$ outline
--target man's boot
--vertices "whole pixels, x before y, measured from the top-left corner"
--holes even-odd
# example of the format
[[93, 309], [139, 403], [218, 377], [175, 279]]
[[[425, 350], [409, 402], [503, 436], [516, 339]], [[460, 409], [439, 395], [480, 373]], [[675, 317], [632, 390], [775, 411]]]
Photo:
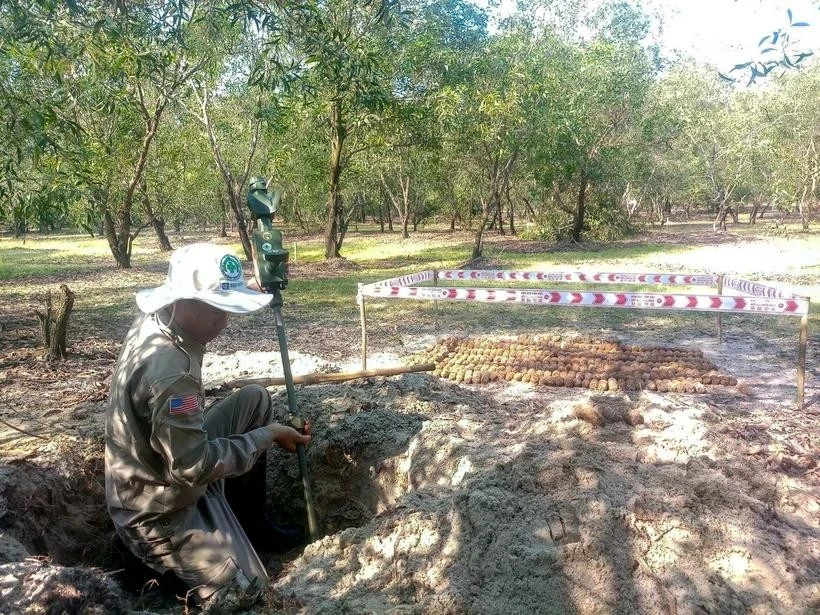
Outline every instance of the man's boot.
[[279, 552], [288, 550], [302, 544], [305, 538], [305, 528], [298, 524], [278, 524], [268, 512], [266, 505], [266, 453], [263, 453], [252, 468], [245, 475], [225, 480], [225, 494], [228, 502], [255, 549], [261, 552]]

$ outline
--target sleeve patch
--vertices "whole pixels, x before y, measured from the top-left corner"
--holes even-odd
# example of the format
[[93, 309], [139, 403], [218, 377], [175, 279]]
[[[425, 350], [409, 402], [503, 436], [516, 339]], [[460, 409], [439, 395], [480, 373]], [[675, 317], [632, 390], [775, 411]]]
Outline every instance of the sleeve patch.
[[188, 414], [199, 410], [199, 400], [198, 395], [193, 394], [176, 397], [171, 397], [169, 400], [169, 410], [171, 415]]

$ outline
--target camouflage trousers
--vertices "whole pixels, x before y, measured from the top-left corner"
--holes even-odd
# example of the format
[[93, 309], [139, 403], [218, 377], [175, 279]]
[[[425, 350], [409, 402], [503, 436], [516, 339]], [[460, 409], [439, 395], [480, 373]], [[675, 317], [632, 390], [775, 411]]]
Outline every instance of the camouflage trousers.
[[[174, 514], [173, 525], [176, 529], [172, 535], [154, 533], [148, 528], [118, 528], [117, 532], [131, 551], [148, 566], [160, 573], [172, 572], [188, 586], [201, 604], [220, 602], [253, 601], [267, 587], [268, 575], [256, 552], [225, 497], [225, 480], [219, 480], [209, 485], [204, 496], [191, 508]], [[264, 387], [248, 386], [209, 407], [205, 412], [205, 428], [210, 438], [227, 437], [272, 422], [272, 411], [270, 397]]]

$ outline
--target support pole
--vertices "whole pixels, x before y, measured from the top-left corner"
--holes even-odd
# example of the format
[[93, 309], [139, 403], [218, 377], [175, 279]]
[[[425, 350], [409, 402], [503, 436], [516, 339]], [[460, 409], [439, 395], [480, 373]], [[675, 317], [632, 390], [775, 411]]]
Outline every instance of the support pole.
[[361, 335], [361, 368], [363, 371], [367, 369], [367, 343], [366, 320], [366, 314], [365, 297], [362, 291], [363, 284], [359, 282], [358, 286], [357, 301], [359, 305], [360, 313]]
[[797, 406], [798, 410], [803, 409], [805, 404], [805, 374], [806, 366], [808, 317], [808, 312], [801, 317], [801, 320], [798, 353], [797, 380]]
[[[718, 344], [722, 344], [723, 340], [722, 325], [722, 316], [721, 312], [717, 312], [717, 338]], [[723, 295], [723, 274], [719, 274], [717, 280], [717, 289], [718, 295]]]
[[[294, 418], [301, 422], [296, 402], [294, 385], [287, 348], [287, 342], [281, 310], [283, 303], [282, 295], [278, 288], [274, 288], [272, 306], [274, 313], [277, 334], [282, 362], [288, 402], [289, 411]], [[297, 451], [298, 462], [302, 479], [308, 525], [308, 532], [311, 542], [319, 538], [309, 474], [304, 444], [297, 444]]]
[[[438, 332], [440, 326], [439, 309], [439, 302], [437, 299], [434, 303], [434, 310], [435, 328]], [[433, 286], [436, 287], [438, 286], [438, 280], [439, 270], [433, 270]]]

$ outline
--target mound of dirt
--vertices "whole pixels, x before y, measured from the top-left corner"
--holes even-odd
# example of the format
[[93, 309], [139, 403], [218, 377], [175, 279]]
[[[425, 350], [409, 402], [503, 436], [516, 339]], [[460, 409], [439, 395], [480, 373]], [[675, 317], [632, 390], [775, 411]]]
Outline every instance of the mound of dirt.
[[597, 426], [601, 426], [610, 423], [623, 422], [634, 427], [644, 422], [643, 416], [638, 409], [630, 404], [628, 398], [601, 395], [591, 397], [583, 403], [572, 406], [573, 414], [578, 418]]
[[130, 611], [129, 601], [117, 584], [100, 570], [87, 567], [70, 567], [56, 566], [40, 560], [30, 559], [25, 561], [0, 565], [0, 596], [5, 606], [3, 612], [10, 615], [18, 613], [46, 613], [50, 615], [61, 615], [67, 613], [81, 613], [85, 615], [120, 615]]
[[[327, 535], [286, 566], [274, 585], [280, 604], [304, 613], [498, 613], [701, 612], [804, 613], [820, 605], [820, 574], [815, 566], [820, 542], [813, 504], [796, 515], [775, 512], [790, 487], [776, 476], [766, 475], [726, 451], [717, 432], [722, 418], [694, 398], [683, 406], [655, 395], [647, 399], [583, 393], [570, 401], [535, 397], [524, 403], [524, 410], [490, 395], [418, 375], [390, 381], [375, 389], [370, 385], [310, 390], [300, 391], [300, 403], [318, 419], [311, 463], [320, 495], [333, 475], [332, 492], [353, 511], [346, 530], [335, 518]], [[335, 424], [321, 419], [335, 403], [336, 411], [352, 410]], [[424, 420], [418, 431], [396, 414]], [[379, 497], [361, 502], [362, 484]], [[279, 500], [299, 496], [295, 483], [288, 494], [274, 494]], [[385, 413], [382, 400], [402, 400]], [[602, 419], [590, 422], [585, 407]], [[404, 434], [396, 439], [384, 436], [394, 431]], [[288, 473], [274, 464], [277, 476]], [[644, 423], [626, 417], [646, 416]], [[326, 444], [335, 428], [334, 445]], [[346, 482], [346, 471], [357, 478]]]
[[343, 257], [338, 257], [317, 263], [306, 263], [294, 261], [289, 264], [289, 274], [292, 279], [329, 279], [338, 276], [340, 272], [348, 272], [360, 270], [361, 266]]
[[[100, 438], [79, 441], [64, 437], [56, 439], [41, 451], [42, 457], [39, 461], [19, 460], [0, 467], [0, 524], [3, 534], [16, 538], [29, 554], [46, 555], [65, 565], [101, 565], [111, 552], [110, 538], [113, 530], [104, 507], [103, 472], [103, 444]], [[0, 548], [0, 554], [14, 547]], [[15, 561], [7, 556], [5, 562]]]

